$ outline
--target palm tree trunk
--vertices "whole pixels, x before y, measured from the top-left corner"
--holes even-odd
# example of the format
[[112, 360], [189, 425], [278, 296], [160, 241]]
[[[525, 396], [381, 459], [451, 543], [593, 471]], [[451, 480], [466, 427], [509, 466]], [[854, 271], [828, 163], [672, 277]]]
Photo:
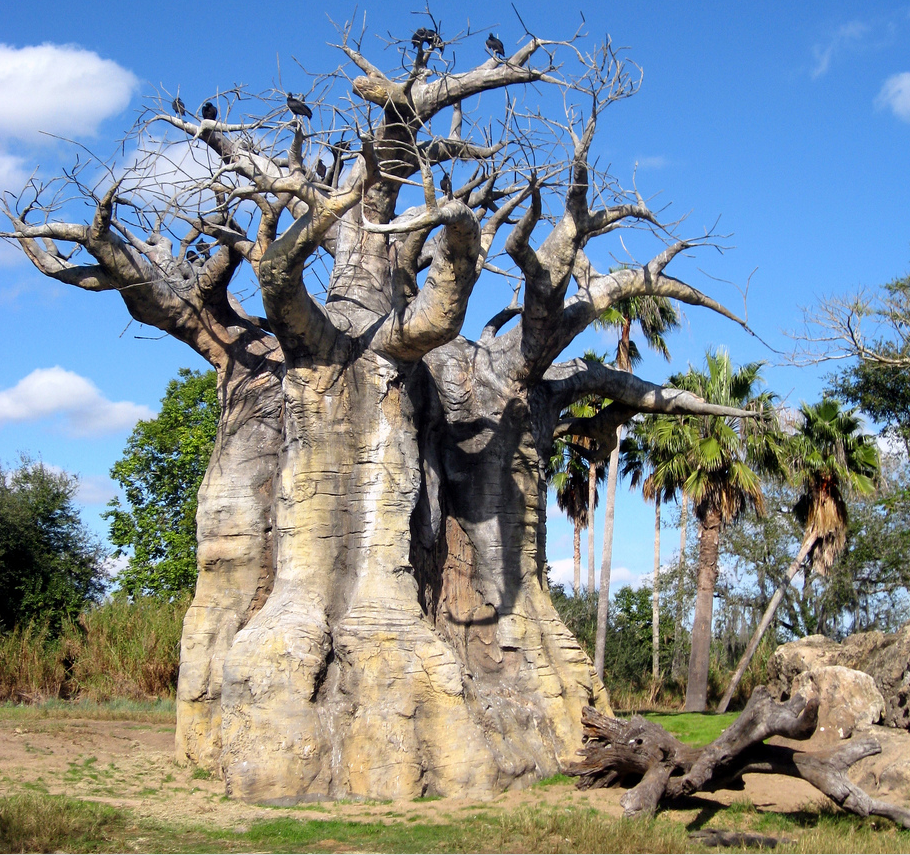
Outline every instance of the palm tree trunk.
[[595, 585], [595, 559], [594, 554], [595, 548], [594, 525], [594, 512], [596, 493], [596, 464], [592, 461], [587, 465], [589, 466], [588, 477], [588, 588], [589, 592], [593, 592]]
[[574, 567], [573, 590], [574, 596], [578, 596], [580, 592], [581, 578], [581, 527], [579, 521], [574, 521], [574, 534], [573, 538], [574, 556]]
[[688, 514], [688, 497], [683, 489], [681, 495], [680, 529], [679, 571], [676, 594], [676, 614], [674, 624], [674, 649], [671, 667], [671, 675], [673, 679], [678, 679], [682, 671], [683, 659], [682, 627], [683, 607], [685, 585]]
[[655, 499], [655, 524], [654, 547], [654, 567], [652, 597], [652, 677], [656, 685], [660, 673], [659, 664], [659, 618], [660, 614], [659, 595], [660, 549], [660, 536], [661, 504], [659, 493]]
[[595, 644], [595, 670], [599, 678], [603, 680], [606, 629], [608, 618], [610, 585], [617, 477], [619, 462], [619, 443], [622, 427], [619, 426], [616, 433], [616, 444], [610, 454], [606, 493], [602, 560]]
[[706, 708], [711, 639], [712, 635], [714, 592], [718, 575], [718, 563], [721, 522], [719, 513], [711, 509], [701, 523], [696, 597], [685, 705], [684, 710], [688, 712], [703, 712]]
[[786, 579], [776, 590], [772, 596], [766, 608], [759, 624], [751, 638], [726, 691], [717, 709], [718, 713], [726, 712], [731, 699], [752, 659], [763, 636], [770, 625], [787, 588], [803, 564], [817, 538], [814, 528], [806, 534], [798, 554], [788, 570]]

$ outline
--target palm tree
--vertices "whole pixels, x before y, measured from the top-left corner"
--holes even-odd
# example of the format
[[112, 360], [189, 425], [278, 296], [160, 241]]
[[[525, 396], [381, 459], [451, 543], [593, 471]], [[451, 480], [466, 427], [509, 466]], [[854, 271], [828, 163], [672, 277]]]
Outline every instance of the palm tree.
[[753, 418], [734, 418], [718, 416], [687, 417], [682, 424], [687, 443], [685, 490], [691, 500], [699, 526], [699, 542], [695, 607], [685, 707], [685, 711], [705, 711], [712, 628], [714, 592], [717, 580], [720, 537], [723, 529], [750, 506], [761, 514], [763, 507], [760, 473], [781, 472], [783, 451], [777, 416], [773, 406], [774, 396], [768, 392], [758, 393], [762, 363], [754, 362], [735, 370], [726, 351], [719, 350], [714, 355], [706, 354], [706, 371], [689, 370], [686, 374], [671, 378], [671, 384], [695, 393], [708, 402], [752, 410], [757, 415]]
[[685, 439], [680, 429], [679, 417], [651, 414], [636, 419], [620, 446], [622, 475], [630, 477], [630, 490], [641, 486], [644, 499], [655, 503], [654, 568], [652, 596], [652, 676], [655, 686], [660, 675], [659, 664], [659, 622], [660, 612], [659, 589], [661, 503], [674, 499], [683, 486], [687, 472]]
[[[587, 526], [589, 532], [588, 543], [589, 560], [588, 591], [594, 592], [593, 547], [593, 515], [599, 499], [596, 484], [603, 482], [605, 475], [604, 462], [596, 460], [596, 451], [593, 440], [586, 438], [578, 438], [574, 443], [563, 439], [555, 440], [547, 471], [548, 478], [555, 488], [558, 507], [565, 512], [574, 525], [574, 570], [573, 591], [577, 595], [580, 589], [580, 542], [581, 530]], [[590, 396], [572, 403], [564, 412], [564, 416], [576, 418], [588, 418], [594, 416], [603, 403], [599, 398]], [[593, 353], [586, 353], [585, 358], [598, 359]]]
[[[640, 359], [639, 351], [631, 338], [632, 325], [637, 323], [649, 347], [669, 359], [669, 351], [664, 337], [667, 332], [679, 326], [679, 314], [669, 300], [661, 296], [646, 295], [626, 298], [617, 302], [602, 314], [595, 323], [595, 327], [619, 329], [615, 366], [622, 371], [630, 371], [634, 363]], [[617, 429], [616, 443], [609, 457], [605, 507], [605, 515], [597, 628], [595, 644], [595, 669], [599, 677], [603, 678], [605, 640], [608, 616], [616, 490], [619, 462], [621, 427]]]
[[[580, 455], [587, 459], [588, 473], [588, 506], [591, 510], [588, 527], [588, 580], [587, 589], [591, 594], [595, 589], [595, 561], [594, 510], [598, 504], [597, 484], [603, 481], [605, 474], [605, 464], [595, 441], [586, 437], [577, 437], [576, 441], [578, 445]], [[604, 407], [607, 402], [600, 395], [589, 395], [569, 406], [565, 414], [574, 417], [591, 418]], [[603, 364], [606, 360], [605, 355], [599, 355], [589, 349], [584, 355], [583, 359]]]
[[861, 432], [862, 424], [854, 409], [845, 411], [838, 400], [826, 398], [816, 405], [801, 404], [801, 425], [789, 444], [789, 469], [792, 480], [799, 491], [799, 498], [793, 510], [805, 530], [802, 544], [783, 581], [772, 596], [720, 703], [717, 712], [725, 712], [733, 695], [761, 640], [770, 625], [787, 588], [799, 570], [806, 564], [807, 574], [812, 571], [825, 576], [845, 545], [848, 516], [844, 493], [868, 495], [874, 492], [879, 469], [879, 456], [872, 437]]
[[574, 567], [573, 588], [574, 595], [579, 595], [581, 584], [581, 530], [588, 526], [589, 491], [588, 486], [588, 465], [570, 444], [563, 440], [555, 440], [547, 471], [548, 479], [555, 490], [557, 505], [567, 516], [573, 524]]

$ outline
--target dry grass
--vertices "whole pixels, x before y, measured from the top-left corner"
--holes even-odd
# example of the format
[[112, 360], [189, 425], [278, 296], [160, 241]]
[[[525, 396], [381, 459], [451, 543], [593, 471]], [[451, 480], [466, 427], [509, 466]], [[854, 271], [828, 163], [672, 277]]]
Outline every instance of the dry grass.
[[134, 601], [119, 599], [108, 602], [81, 615], [78, 622], [66, 624], [59, 637], [52, 638], [45, 627], [30, 623], [0, 637], [0, 702], [36, 703], [54, 699], [76, 699], [102, 702], [116, 699], [143, 700], [174, 697], [179, 663], [179, 646], [183, 618], [189, 603], [188, 597], [172, 603], [145, 597]]

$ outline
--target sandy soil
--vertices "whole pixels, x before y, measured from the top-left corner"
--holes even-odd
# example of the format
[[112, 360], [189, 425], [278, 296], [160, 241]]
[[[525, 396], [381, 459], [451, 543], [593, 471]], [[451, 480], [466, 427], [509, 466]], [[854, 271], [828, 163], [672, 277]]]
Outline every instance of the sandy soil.
[[[192, 769], [178, 766], [173, 759], [174, 727], [168, 724], [44, 718], [25, 722], [0, 720], [0, 795], [10, 795], [30, 788], [125, 807], [144, 817], [172, 821], [200, 822], [240, 831], [259, 818], [274, 818], [285, 811], [259, 807], [226, 800], [221, 780], [194, 777]], [[690, 821], [703, 811], [710, 812], [733, 801], [751, 800], [757, 809], [790, 812], [824, 799], [811, 785], [785, 776], [747, 776], [745, 791], [721, 791], [688, 800], [672, 812], [682, 821]], [[342, 818], [396, 822], [418, 813], [424, 822], [450, 820], [455, 813], [482, 807], [479, 803], [456, 799], [378, 804], [366, 803], [323, 803], [307, 806], [310, 818]], [[624, 791], [620, 789], [580, 792], [567, 783], [503, 794], [487, 805], [508, 809], [524, 804], [547, 802], [594, 807], [616, 817], [623, 812], [618, 802]]]

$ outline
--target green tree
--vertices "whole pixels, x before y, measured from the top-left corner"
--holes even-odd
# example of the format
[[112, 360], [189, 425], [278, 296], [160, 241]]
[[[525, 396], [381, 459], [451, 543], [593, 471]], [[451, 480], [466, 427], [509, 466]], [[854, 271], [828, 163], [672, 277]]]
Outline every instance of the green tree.
[[652, 592], [652, 680], [657, 681], [660, 675], [659, 659], [660, 643], [660, 596], [659, 592], [661, 509], [662, 503], [674, 499], [683, 486], [687, 472], [685, 455], [686, 450], [679, 417], [651, 414], [636, 419], [620, 445], [620, 457], [623, 476], [630, 476], [630, 489], [641, 488], [645, 501], [653, 501], [655, 506], [654, 569]]
[[720, 539], [722, 530], [750, 506], [762, 512], [763, 502], [760, 474], [782, 471], [783, 445], [771, 392], [758, 392], [762, 363], [752, 362], [735, 370], [726, 351], [720, 350], [706, 355], [706, 370], [691, 369], [670, 379], [673, 385], [695, 393], [709, 403], [748, 409], [755, 413], [755, 418], [734, 418], [712, 415], [683, 420], [687, 449], [685, 491], [691, 499], [699, 527], [699, 543], [696, 573], [696, 596], [685, 707], [686, 711], [704, 711], [706, 704], [715, 587], [717, 582]]
[[719, 713], [725, 711], [761, 639], [772, 620], [786, 588], [806, 561], [818, 575], [825, 576], [846, 543], [848, 515], [845, 493], [873, 494], [879, 469], [878, 452], [872, 437], [862, 432], [862, 424], [854, 409], [844, 411], [839, 401], [826, 398], [816, 405], [802, 404], [800, 428], [788, 444], [788, 469], [799, 496], [793, 512], [804, 527], [803, 541], [782, 585], [775, 591], [740, 661], [718, 708]]
[[824, 328], [824, 334], [818, 338], [825, 344], [824, 353], [812, 355], [818, 360], [832, 358], [853, 358], [853, 364], [829, 377], [829, 394], [857, 406], [885, 428], [886, 432], [900, 439], [910, 453], [910, 387], [907, 370], [910, 365], [910, 276], [887, 283], [879, 294], [871, 295], [864, 293], [850, 299], [825, 301], [818, 315], [807, 320]]
[[86, 604], [99, 599], [103, 591], [103, 555], [99, 544], [82, 523], [73, 501], [78, 485], [77, 477], [51, 470], [42, 463], [22, 457], [17, 468], [7, 471], [0, 468], [0, 590], [0, 630], [9, 631], [18, 625], [34, 621], [42, 622], [55, 635], [65, 619], [74, 619]]
[[119, 555], [129, 555], [128, 564], [117, 577], [119, 587], [131, 595], [150, 594], [169, 597], [193, 588], [196, 578], [196, 524], [197, 494], [212, 453], [219, 414], [215, 371], [203, 373], [181, 368], [179, 378], [169, 382], [157, 418], [138, 422], [129, 439], [122, 458], [114, 464], [110, 474], [123, 487], [127, 508], [114, 498], [105, 515], [110, 521], [110, 538]]
[[854, 496], [851, 501], [846, 546], [829, 572], [820, 596], [819, 631], [841, 639], [850, 633], [874, 630], [892, 633], [910, 618], [910, 482], [910, 473], [905, 457], [885, 455], [882, 461], [882, 482], [875, 496]]
[[588, 465], [572, 444], [561, 438], [554, 441], [552, 454], [548, 464], [547, 477], [555, 492], [557, 505], [573, 524], [573, 594], [579, 595], [581, 587], [581, 532], [588, 524], [589, 489], [588, 478]]
[[[605, 463], [599, 458], [597, 442], [589, 437], [575, 437], [554, 439], [552, 452], [547, 467], [547, 479], [555, 489], [558, 507], [565, 512], [574, 526], [573, 550], [574, 562], [573, 592], [577, 596], [580, 590], [580, 537], [582, 529], [588, 528], [588, 579], [587, 590], [592, 593], [595, 589], [594, 549], [593, 523], [595, 510], [599, 501], [597, 485], [605, 479]], [[571, 404], [561, 413], [560, 418], [591, 419], [604, 406], [604, 398], [598, 395], [587, 395]], [[583, 355], [586, 361], [604, 364], [604, 358], [589, 350]]]
[[[615, 364], [618, 369], [629, 372], [640, 359], [639, 351], [631, 337], [632, 326], [637, 324], [649, 347], [669, 360], [669, 352], [664, 335], [679, 325], [679, 313], [665, 296], [643, 295], [625, 298], [616, 302], [595, 321], [595, 326], [602, 328], [616, 328], [619, 333]], [[621, 425], [616, 432], [615, 443], [610, 453], [607, 479], [600, 587], [602, 593], [599, 602], [597, 639], [595, 653], [595, 670], [602, 680], [604, 671], [604, 647], [608, 615], [616, 493], [619, 464], [619, 446], [622, 429]]]

